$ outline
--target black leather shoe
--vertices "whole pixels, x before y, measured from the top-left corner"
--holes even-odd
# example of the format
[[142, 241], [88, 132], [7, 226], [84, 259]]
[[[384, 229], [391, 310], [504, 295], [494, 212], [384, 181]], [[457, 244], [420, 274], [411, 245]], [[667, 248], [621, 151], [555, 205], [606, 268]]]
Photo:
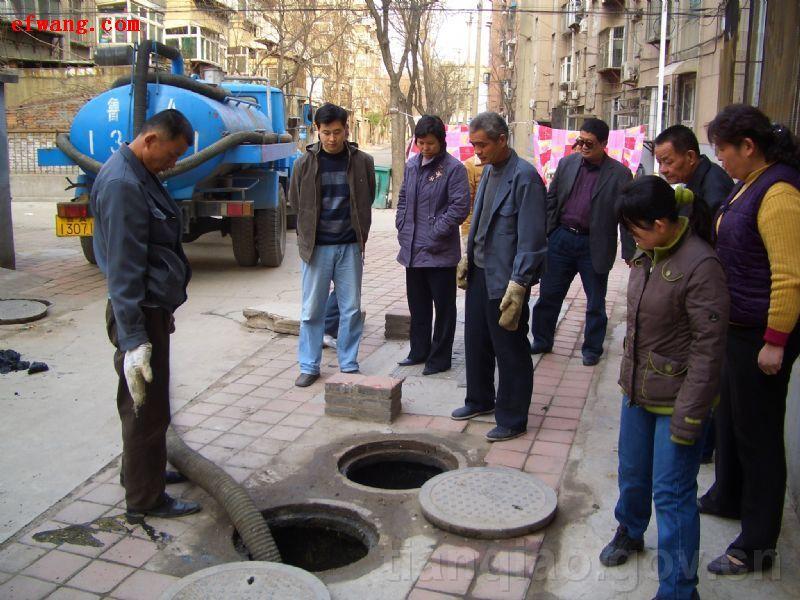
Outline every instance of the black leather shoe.
[[424, 363], [426, 359], [415, 359], [408, 357], [396, 363], [400, 366], [410, 366]]
[[436, 368], [427, 366], [422, 370], [422, 375], [425, 376], [436, 374], [442, 372], [448, 371], [451, 367], [445, 368]]
[[531, 346], [531, 354], [535, 355], [540, 354], [546, 354], [552, 352], [552, 346], [548, 347], [540, 343], [534, 342]]
[[521, 436], [526, 433], [526, 429], [518, 430], [514, 430], [501, 426], [497, 426], [485, 434], [485, 438], [490, 442], [507, 441]]
[[746, 564], [738, 564], [732, 561], [727, 554], [723, 554], [712, 561], [706, 566], [708, 571], [717, 575], [738, 575], [753, 572], [754, 568]]
[[454, 410], [451, 414], [451, 419], [456, 420], [467, 420], [481, 415], [490, 414], [494, 412], [494, 408], [486, 410], [479, 410], [471, 408], [467, 406], [463, 406]]
[[[188, 480], [184, 475], [176, 471], [166, 470], [165, 473], [165, 481], [167, 485], [171, 484], [175, 484], [182, 483]], [[120, 478], [119, 476], [120, 485], [124, 486], [124, 476], [122, 471], [120, 471]]]
[[199, 512], [202, 508], [200, 504], [192, 501], [187, 501], [174, 498], [165, 493], [162, 502], [155, 507], [145, 510], [127, 510], [126, 514], [130, 517], [136, 518], [137, 517], [148, 516], [162, 518], [174, 518], [189, 515]]
[[630, 556], [644, 549], [643, 539], [635, 540], [627, 535], [627, 530], [624, 526], [620, 525], [617, 530], [613, 539], [602, 550], [600, 556], [600, 561], [604, 566], [611, 567], [618, 566], [626, 563]]
[[583, 366], [594, 366], [599, 363], [600, 357], [593, 355], [583, 355], [582, 362]]
[[307, 387], [313, 384], [319, 378], [319, 374], [301, 373], [299, 377], [295, 380], [295, 386], [300, 387]]

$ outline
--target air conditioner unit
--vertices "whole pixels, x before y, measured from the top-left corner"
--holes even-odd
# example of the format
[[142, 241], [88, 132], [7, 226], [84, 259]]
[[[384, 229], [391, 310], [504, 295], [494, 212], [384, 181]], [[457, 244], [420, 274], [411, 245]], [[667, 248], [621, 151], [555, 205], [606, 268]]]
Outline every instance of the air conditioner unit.
[[559, 102], [564, 103], [567, 101], [567, 92], [565, 91], [559, 91]]
[[634, 65], [624, 65], [622, 72], [622, 81], [634, 81], [638, 79], [638, 67]]
[[572, 101], [577, 101], [579, 97], [579, 91], [575, 89], [576, 90], [572, 90], [569, 92], [569, 96]]
[[509, 60], [507, 63], [506, 68], [510, 70], [514, 68], [514, 62], [513, 60]]
[[627, 128], [632, 127], [636, 124], [634, 116], [624, 115], [617, 115], [617, 124], [618, 128]]

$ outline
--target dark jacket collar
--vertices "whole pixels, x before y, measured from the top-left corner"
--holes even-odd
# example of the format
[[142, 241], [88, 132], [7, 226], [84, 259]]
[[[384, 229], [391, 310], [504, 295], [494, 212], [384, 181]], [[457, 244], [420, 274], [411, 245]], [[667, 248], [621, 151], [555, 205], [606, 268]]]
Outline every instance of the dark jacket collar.
[[142, 182], [148, 185], [152, 184], [153, 175], [149, 172], [140, 160], [129, 147], [127, 143], [126, 143], [121, 146], [119, 150], [125, 159]]
[[171, 215], [176, 215], [179, 210], [177, 205], [161, 182], [158, 180], [157, 176], [150, 173], [136, 155], [132, 152], [127, 144], [123, 144], [119, 150], [123, 157], [130, 166], [133, 171], [162, 209], [167, 210]]
[[[318, 155], [321, 149], [321, 142], [318, 141], [312, 144], [306, 146], [306, 151], [310, 152], [316, 156]], [[352, 155], [358, 151], [358, 144], [354, 142], [345, 141], [345, 147], [350, 155]]]
[[702, 190], [702, 184], [704, 179], [711, 168], [711, 162], [706, 155], [700, 155], [699, 162], [690, 180], [687, 184], [687, 187], [696, 194]]

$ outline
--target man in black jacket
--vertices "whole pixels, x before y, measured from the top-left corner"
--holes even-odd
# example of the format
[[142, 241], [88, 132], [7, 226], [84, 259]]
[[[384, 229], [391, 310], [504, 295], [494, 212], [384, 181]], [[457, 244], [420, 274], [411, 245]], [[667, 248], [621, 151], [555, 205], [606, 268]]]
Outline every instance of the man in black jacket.
[[[547, 267], [540, 284], [539, 298], [532, 313], [533, 355], [552, 351], [557, 320], [563, 301], [576, 274], [580, 275], [587, 301], [583, 348], [583, 364], [589, 366], [597, 364], [602, 353], [607, 321], [605, 302], [609, 270], [613, 267], [617, 246], [617, 201], [621, 188], [633, 178], [630, 170], [605, 153], [609, 132], [608, 125], [600, 119], [590, 118], [583, 123], [576, 142], [577, 151], [559, 162], [547, 195], [548, 231]], [[623, 259], [631, 259], [633, 252], [632, 245], [623, 244]]]
[[[123, 448], [121, 478], [123, 482], [128, 513], [166, 518], [190, 514], [200, 510], [200, 504], [173, 498], [166, 494], [166, 433], [170, 420], [169, 387], [169, 336], [174, 330], [173, 311], [187, 300], [186, 292], [191, 272], [181, 245], [182, 229], [181, 210], [160, 182], [156, 174], [172, 167], [193, 141], [194, 133], [189, 121], [176, 109], [161, 111], [143, 124], [141, 132], [129, 145], [125, 144], [104, 163], [92, 187], [91, 209], [94, 220], [94, 251], [99, 266], [107, 278], [109, 301], [105, 312], [109, 338], [116, 349], [114, 361], [118, 375], [117, 404], [122, 426]], [[174, 481], [177, 474], [169, 473]]]
[[711, 214], [715, 214], [732, 189], [734, 182], [722, 168], [700, 153], [699, 143], [692, 130], [682, 125], [674, 125], [664, 130], [655, 139], [655, 157], [659, 164], [660, 174], [671, 184], [684, 184], [697, 196], [704, 200], [709, 207]]

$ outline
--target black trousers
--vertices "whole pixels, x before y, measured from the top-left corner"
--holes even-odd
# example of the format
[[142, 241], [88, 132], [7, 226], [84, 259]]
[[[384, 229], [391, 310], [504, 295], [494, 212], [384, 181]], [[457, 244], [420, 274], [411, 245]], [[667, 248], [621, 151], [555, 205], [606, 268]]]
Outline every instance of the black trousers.
[[133, 400], [124, 376], [123, 364], [125, 353], [119, 349], [116, 324], [110, 300], [106, 309], [107, 332], [110, 340], [117, 349], [114, 356], [114, 364], [119, 377], [117, 392], [117, 405], [122, 427], [123, 452], [122, 457], [122, 470], [126, 495], [126, 502], [128, 510], [146, 510], [154, 507], [162, 502], [165, 489], [165, 472], [167, 459], [166, 432], [170, 422], [169, 385], [170, 366], [169, 361], [169, 337], [172, 326], [172, 316], [168, 311], [158, 308], [143, 308], [146, 330], [152, 347], [151, 366], [153, 373], [153, 382], [146, 385], [146, 399], [138, 414], [134, 415]]
[[[452, 358], [452, 350], [457, 320], [456, 293], [456, 267], [408, 267], [406, 271], [406, 291], [411, 318], [410, 325], [410, 348], [409, 357], [415, 360], [425, 360], [426, 366], [438, 370], [450, 370]], [[432, 327], [435, 307], [435, 323]]]
[[[500, 426], [515, 430], [526, 429], [533, 388], [533, 366], [527, 334], [529, 318], [529, 291], [525, 297], [521, 317], [516, 331], [509, 331], [499, 326], [500, 299], [488, 299], [484, 270], [476, 267], [473, 271], [466, 294], [465, 337], [465, 352], [467, 381], [466, 406], [480, 410], [495, 408], [496, 423]], [[496, 394], [494, 384], [495, 363], [499, 372], [499, 380]]]
[[787, 390], [792, 367], [800, 352], [800, 329], [793, 332], [784, 351], [783, 366], [777, 375], [767, 376], [758, 368], [757, 357], [764, 344], [762, 329], [731, 326], [728, 333], [725, 364], [723, 368], [720, 403], [715, 413], [716, 455], [715, 467], [716, 481], [703, 499], [704, 504], [720, 513], [741, 518], [741, 533], [729, 547], [727, 551], [751, 564], [766, 568], [770, 566], [781, 528], [787, 473], [784, 438], [784, 424]]

